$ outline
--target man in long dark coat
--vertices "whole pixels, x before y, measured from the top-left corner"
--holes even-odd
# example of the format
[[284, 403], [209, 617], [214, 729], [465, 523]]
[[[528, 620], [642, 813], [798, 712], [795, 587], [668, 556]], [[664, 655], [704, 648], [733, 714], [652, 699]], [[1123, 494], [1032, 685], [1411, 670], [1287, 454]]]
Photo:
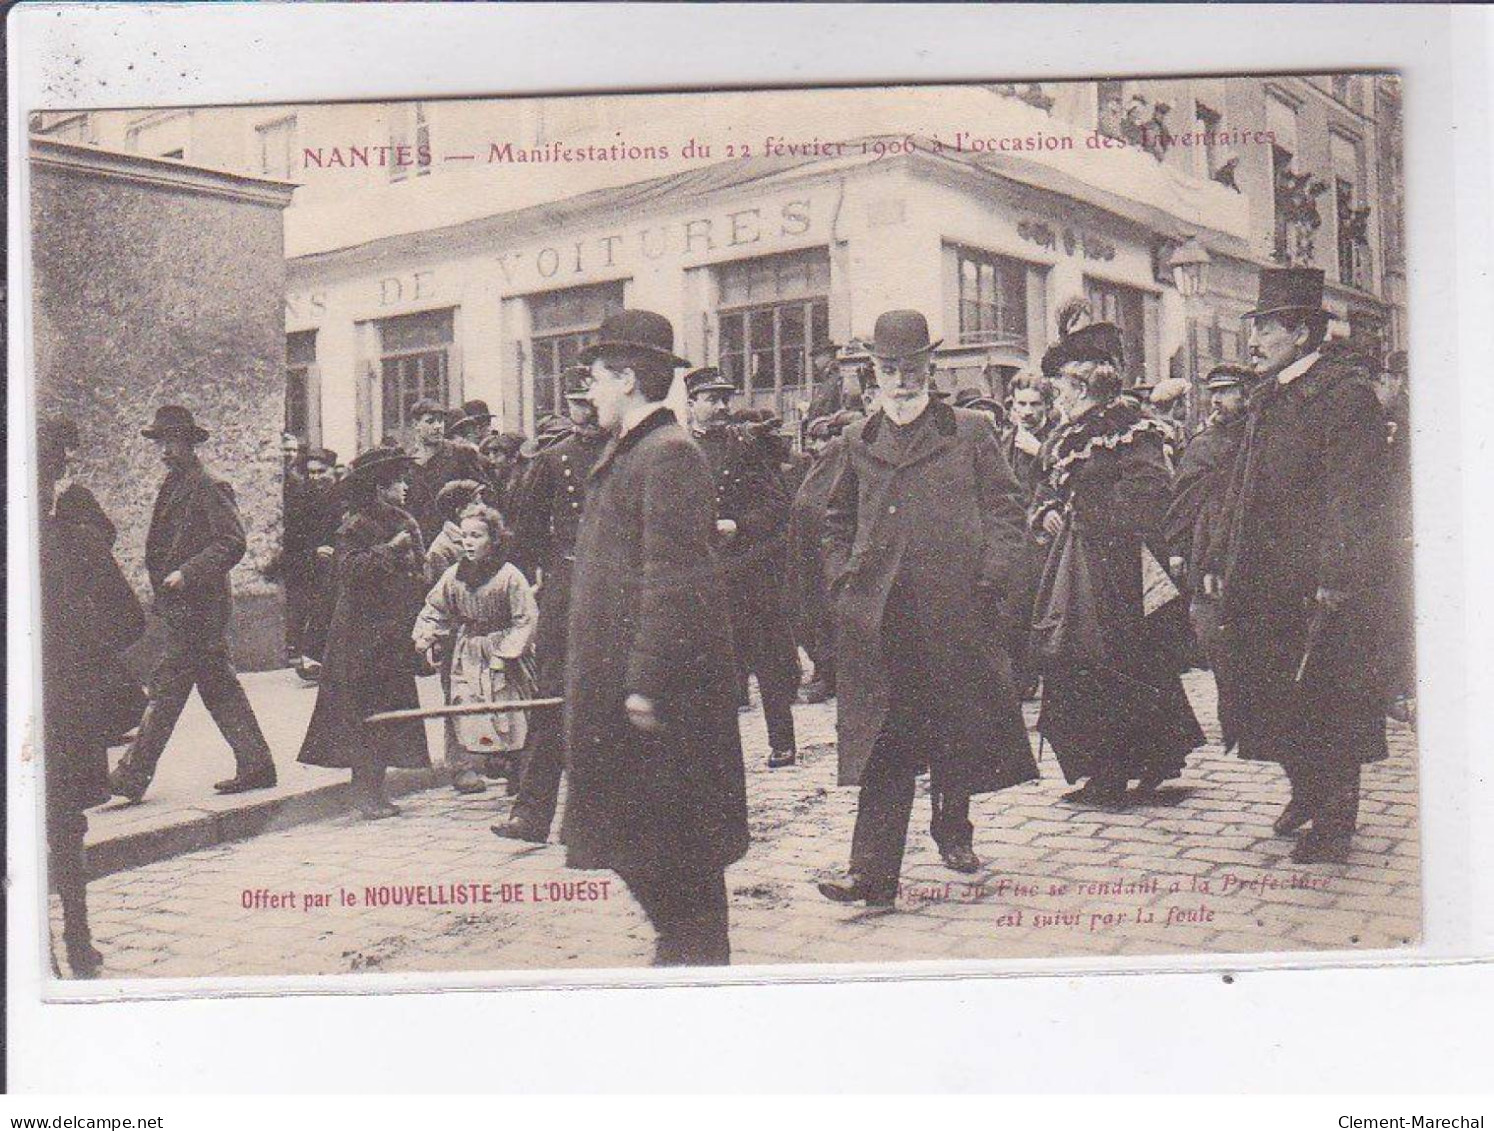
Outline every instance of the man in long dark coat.
[[690, 408], [692, 436], [708, 458], [713, 473], [717, 542], [726, 571], [733, 636], [736, 644], [739, 669], [757, 675], [770, 747], [769, 768], [792, 766], [797, 758], [792, 706], [797, 694], [800, 670], [788, 614], [787, 597], [789, 497], [778, 462], [779, 451], [761, 424], [732, 424], [726, 419], [736, 387], [713, 366], [692, 371], [685, 379]]
[[846, 432], [846, 460], [824, 516], [827, 579], [840, 626], [838, 654], [838, 733], [841, 783], [862, 786], [847, 877], [820, 883], [820, 892], [834, 901], [888, 905], [895, 899], [917, 775], [925, 765], [931, 769], [936, 839], [946, 864], [962, 872], [978, 870], [969, 815], [969, 796], [1036, 779], [1037, 769], [1022, 718], [1004, 631], [1008, 585], [1025, 549], [1023, 493], [1005, 460], [991, 418], [930, 399], [932, 349], [925, 318], [915, 311], [892, 311], [876, 320], [874, 354], [881, 394], [879, 411]]
[[1345, 860], [1357, 818], [1361, 764], [1387, 757], [1381, 681], [1375, 665], [1379, 592], [1384, 570], [1379, 493], [1372, 484], [1385, 445], [1382, 413], [1370, 387], [1320, 351], [1326, 331], [1322, 271], [1304, 268], [1263, 269], [1259, 307], [1250, 314], [1249, 351], [1256, 387], [1225, 505], [1229, 520], [1221, 597], [1232, 671], [1238, 687], [1237, 717], [1241, 757], [1280, 762], [1292, 784], [1292, 798], [1274, 827], [1282, 835], [1311, 824], [1291, 855], [1299, 863]]
[[743, 759], [737, 720], [733, 647], [724, 578], [713, 547], [715, 520], [710, 466], [664, 403], [676, 370], [689, 364], [673, 353], [673, 330], [667, 319], [647, 311], [628, 310], [609, 316], [580, 360], [592, 366], [591, 396], [601, 425], [616, 437], [593, 470], [577, 539], [569, 624], [565, 714], [569, 792], [562, 832], [570, 866], [616, 870], [657, 929], [656, 965], [726, 964], [730, 955], [724, 869], [747, 852], [748, 836]]
[[169, 470], [157, 496], [146, 543], [146, 566], [165, 631], [165, 651], [151, 678], [150, 699], [137, 737], [109, 779], [113, 793], [139, 802], [148, 788], [161, 754], [194, 687], [234, 752], [237, 774], [214, 785], [218, 793], [236, 793], [275, 786], [276, 770], [266, 742], [229, 657], [226, 636], [231, 613], [230, 570], [245, 554], [246, 542], [232, 487], [210, 474], [199, 461], [194, 448], [209, 437], [184, 406], [165, 405], [142, 434], [155, 441]]
[[1189, 441], [1178, 464], [1164, 526], [1169, 553], [1169, 570], [1189, 595], [1189, 613], [1194, 633], [1214, 674], [1217, 692], [1217, 709], [1225, 750], [1230, 749], [1236, 741], [1233, 703], [1235, 691], [1228, 667], [1228, 649], [1224, 647], [1219, 608], [1220, 578], [1227, 519], [1223, 509], [1235, 458], [1244, 435], [1246, 387], [1255, 381], [1248, 367], [1225, 364], [1212, 368], [1204, 384], [1211, 396], [1212, 411], [1204, 428]]
[[[542, 698], [564, 695], [571, 581], [576, 559], [576, 541], [589, 477], [610, 436], [596, 424], [596, 409], [589, 400], [590, 371], [581, 366], [565, 373], [565, 392], [573, 428], [565, 438], [536, 454], [512, 511], [517, 560], [529, 570], [539, 570], [539, 620], [535, 644], [538, 667], [537, 692]], [[528, 750], [509, 821], [491, 828], [499, 836], [538, 843], [546, 842], [555, 815], [564, 762], [563, 720], [559, 712], [540, 710], [530, 715]]]

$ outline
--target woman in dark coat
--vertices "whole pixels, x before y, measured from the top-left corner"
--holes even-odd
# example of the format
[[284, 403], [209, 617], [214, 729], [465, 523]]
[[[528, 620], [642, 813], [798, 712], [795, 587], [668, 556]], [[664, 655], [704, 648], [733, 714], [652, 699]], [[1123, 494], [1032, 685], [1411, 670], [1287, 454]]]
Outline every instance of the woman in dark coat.
[[335, 547], [336, 595], [328, 634], [316, 705], [299, 757], [300, 763], [352, 770], [355, 804], [370, 821], [399, 813], [386, 796], [384, 783], [386, 767], [423, 768], [431, 765], [422, 721], [367, 725], [363, 719], [376, 712], [419, 707], [411, 630], [424, 600], [424, 547], [416, 520], [404, 509], [411, 458], [398, 450], [378, 448], [355, 459], [338, 489], [347, 499], [349, 513], [338, 532]]
[[51, 880], [62, 902], [63, 939], [70, 970], [77, 977], [92, 977], [104, 958], [92, 944], [86, 905], [87, 858], [83, 840], [87, 830], [86, 809], [109, 801], [107, 748], [140, 721], [146, 701], [139, 683], [123, 665], [119, 654], [142, 637], [145, 629], [144, 610], [111, 554], [112, 524], [98, 522], [102, 511], [81, 516], [61, 501], [82, 489], [67, 490], [65, 449], [44, 437], [39, 454], [41, 497], [47, 504], [39, 523], [45, 780]]
[[1031, 526], [1058, 552], [1065, 526], [1076, 523], [1092, 583], [1103, 654], [1099, 663], [1055, 663], [1045, 674], [1039, 732], [1053, 747], [1068, 782], [1086, 781], [1065, 799], [1110, 806], [1124, 804], [1130, 779], [1139, 779], [1144, 792], [1181, 773], [1187, 754], [1205, 741], [1181, 683], [1182, 603], [1176, 600], [1146, 616], [1143, 599], [1143, 556], [1149, 551], [1158, 563], [1168, 560], [1160, 532], [1169, 500], [1171, 473], [1167, 430], [1137, 406], [1117, 397], [1121, 390], [1118, 331], [1099, 322], [1060, 341], [1043, 367], [1056, 373], [1057, 399], [1066, 421], [1046, 451], [1046, 474], [1030, 513]]

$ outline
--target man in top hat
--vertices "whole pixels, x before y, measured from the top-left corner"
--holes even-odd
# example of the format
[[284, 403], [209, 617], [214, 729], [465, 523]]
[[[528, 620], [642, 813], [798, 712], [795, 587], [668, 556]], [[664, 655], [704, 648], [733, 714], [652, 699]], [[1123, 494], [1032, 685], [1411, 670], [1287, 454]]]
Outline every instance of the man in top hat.
[[417, 521], [424, 541], [428, 545], [441, 530], [444, 522], [436, 503], [436, 497], [443, 486], [455, 480], [473, 480], [494, 486], [492, 469], [469, 441], [455, 437], [447, 438], [448, 417], [445, 407], [435, 400], [422, 399], [412, 407], [410, 417], [413, 423], [413, 440], [410, 453], [414, 460], [406, 509]]
[[[535, 644], [538, 667], [538, 693], [542, 698], [565, 694], [566, 642], [572, 575], [576, 559], [576, 543], [588, 480], [610, 437], [597, 423], [597, 408], [589, 401], [590, 369], [577, 365], [566, 370], [563, 377], [570, 427], [569, 434], [534, 455], [512, 508], [516, 561], [538, 582], [539, 622]], [[527, 755], [509, 821], [492, 827], [497, 836], [543, 844], [547, 840], [555, 814], [564, 761], [563, 720], [557, 711], [536, 711], [531, 717]]]
[[1244, 435], [1246, 395], [1256, 380], [1250, 367], [1223, 363], [1212, 368], [1204, 382], [1212, 410], [1204, 428], [1188, 443], [1178, 464], [1164, 526], [1169, 553], [1169, 572], [1190, 596], [1189, 613], [1196, 637], [1213, 670], [1218, 692], [1218, 714], [1226, 750], [1235, 743], [1234, 688], [1229, 674], [1227, 650], [1223, 646], [1223, 625], [1218, 611], [1226, 517], [1224, 511], [1225, 497], [1235, 458]]
[[579, 359], [592, 367], [591, 400], [612, 440], [592, 471], [577, 538], [568, 633], [565, 709], [569, 790], [562, 832], [570, 867], [615, 869], [657, 930], [655, 964], [727, 964], [730, 957], [725, 867], [745, 855], [749, 840], [742, 752], [737, 718], [735, 665], [725, 582], [714, 548], [716, 532], [710, 464], [665, 403], [677, 370], [690, 364], [675, 354], [673, 327], [653, 311], [625, 310], [610, 315]]
[[1375, 667], [1378, 593], [1385, 567], [1377, 493], [1367, 489], [1382, 457], [1384, 434], [1381, 412], [1371, 389], [1322, 352], [1329, 317], [1322, 304], [1323, 272], [1296, 267], [1262, 269], [1258, 307], [1248, 314], [1250, 364], [1256, 385], [1224, 504], [1227, 526], [1222, 571], [1221, 617], [1227, 626], [1231, 674], [1237, 688], [1236, 719], [1241, 757], [1280, 762], [1291, 784], [1291, 800], [1274, 825], [1279, 836], [1309, 826], [1292, 853], [1296, 863], [1345, 860], [1357, 819], [1361, 764], [1387, 757], [1381, 678]]
[[685, 377], [692, 435], [711, 463], [717, 544], [726, 571], [729, 606], [740, 671], [757, 675], [769, 740], [768, 768], [792, 766], [796, 759], [796, 738], [791, 707], [797, 695], [800, 672], [786, 605], [787, 533], [791, 501], [778, 464], [778, 453], [760, 424], [731, 424], [728, 412], [737, 387], [714, 366], [694, 370]]
[[274, 787], [277, 773], [266, 742], [229, 657], [226, 637], [231, 611], [230, 569], [245, 555], [246, 541], [232, 488], [203, 468], [194, 449], [209, 437], [183, 405], [163, 405], [142, 435], [154, 441], [168, 470], [157, 497], [146, 542], [145, 562], [155, 597], [155, 608], [164, 626], [164, 653], [151, 677], [148, 704], [137, 737], [109, 778], [111, 791], [138, 803], [144, 796], [166, 744], [194, 686], [234, 753], [237, 774], [214, 785], [220, 794]]
[[818, 885], [828, 899], [888, 906], [895, 900], [918, 772], [930, 768], [935, 838], [945, 864], [961, 873], [978, 871], [969, 812], [970, 796], [1036, 779], [1037, 769], [1021, 714], [1005, 632], [1010, 581], [1026, 550], [1024, 495], [1004, 457], [991, 419], [930, 398], [933, 343], [923, 314], [898, 309], [876, 319], [873, 351], [880, 393], [879, 411], [845, 431], [846, 456], [824, 516], [826, 576], [840, 629], [837, 652], [839, 781], [861, 786], [848, 874]]

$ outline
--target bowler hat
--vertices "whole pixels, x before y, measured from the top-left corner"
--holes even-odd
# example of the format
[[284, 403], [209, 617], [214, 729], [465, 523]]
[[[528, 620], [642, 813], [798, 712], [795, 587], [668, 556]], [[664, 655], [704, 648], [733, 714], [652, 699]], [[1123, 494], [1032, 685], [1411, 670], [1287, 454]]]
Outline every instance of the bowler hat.
[[894, 310], [883, 313], [877, 318], [874, 328], [871, 352], [876, 357], [901, 357], [930, 351], [938, 347], [943, 340], [931, 341], [927, 320], [922, 313], [912, 310]]
[[688, 397], [692, 397], [708, 391], [725, 391], [733, 393], [737, 391], [735, 384], [725, 377], [717, 367], [707, 366], [693, 370], [685, 376], [685, 386]]
[[397, 467], [402, 470], [413, 465], [415, 459], [401, 449], [380, 446], [371, 449], [354, 458], [347, 466], [347, 473], [343, 482], [350, 483], [369, 481], [377, 481], [381, 473]]
[[1044, 377], [1056, 377], [1063, 365], [1072, 362], [1108, 362], [1118, 369], [1124, 367], [1124, 352], [1121, 333], [1118, 327], [1109, 322], [1093, 322], [1063, 337], [1045, 352], [1041, 366]]
[[1245, 367], [1231, 364], [1223, 364], [1214, 367], [1209, 373], [1204, 383], [1206, 389], [1214, 391], [1243, 386], [1253, 379], [1253, 373]]
[[194, 443], [200, 443], [208, 439], [209, 433], [196, 423], [190, 410], [184, 406], [168, 404], [158, 407], [153, 423], [141, 432], [143, 436], [153, 439], [184, 436]]
[[992, 412], [1002, 416], [1006, 415], [1004, 409], [999, 402], [977, 388], [971, 387], [965, 387], [956, 391], [953, 400], [954, 407], [958, 408]]
[[454, 414], [455, 419], [447, 425], [447, 436], [454, 434], [458, 430], [466, 425], [480, 422], [489, 424], [494, 417], [485, 401], [478, 399], [466, 401]]
[[1304, 312], [1323, 313], [1324, 273], [1321, 269], [1300, 267], [1261, 268], [1257, 306], [1243, 315], [1247, 320], [1287, 312]]
[[447, 408], [435, 399], [423, 398], [414, 403], [410, 408], [408, 417], [410, 421], [417, 421], [427, 416], [438, 415], [445, 419], [447, 414]]
[[605, 318], [599, 330], [597, 341], [583, 349], [577, 358], [582, 364], [589, 365], [598, 358], [608, 354], [641, 355], [677, 368], [687, 368], [691, 363], [674, 353], [674, 333], [672, 325], [663, 315], [648, 310], [621, 310]]
[[589, 367], [578, 364], [566, 368], [562, 375], [563, 394], [568, 399], [587, 399], [591, 382], [591, 377]]

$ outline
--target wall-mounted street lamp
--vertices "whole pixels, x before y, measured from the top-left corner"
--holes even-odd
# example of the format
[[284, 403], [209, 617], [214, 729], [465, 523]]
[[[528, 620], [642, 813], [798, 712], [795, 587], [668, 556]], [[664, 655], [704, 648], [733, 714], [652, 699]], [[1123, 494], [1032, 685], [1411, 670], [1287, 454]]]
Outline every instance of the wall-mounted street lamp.
[[1213, 258], [1206, 248], [1195, 238], [1190, 238], [1169, 257], [1168, 264], [1178, 291], [1186, 298], [1192, 299], [1204, 291], [1207, 280], [1207, 269]]

